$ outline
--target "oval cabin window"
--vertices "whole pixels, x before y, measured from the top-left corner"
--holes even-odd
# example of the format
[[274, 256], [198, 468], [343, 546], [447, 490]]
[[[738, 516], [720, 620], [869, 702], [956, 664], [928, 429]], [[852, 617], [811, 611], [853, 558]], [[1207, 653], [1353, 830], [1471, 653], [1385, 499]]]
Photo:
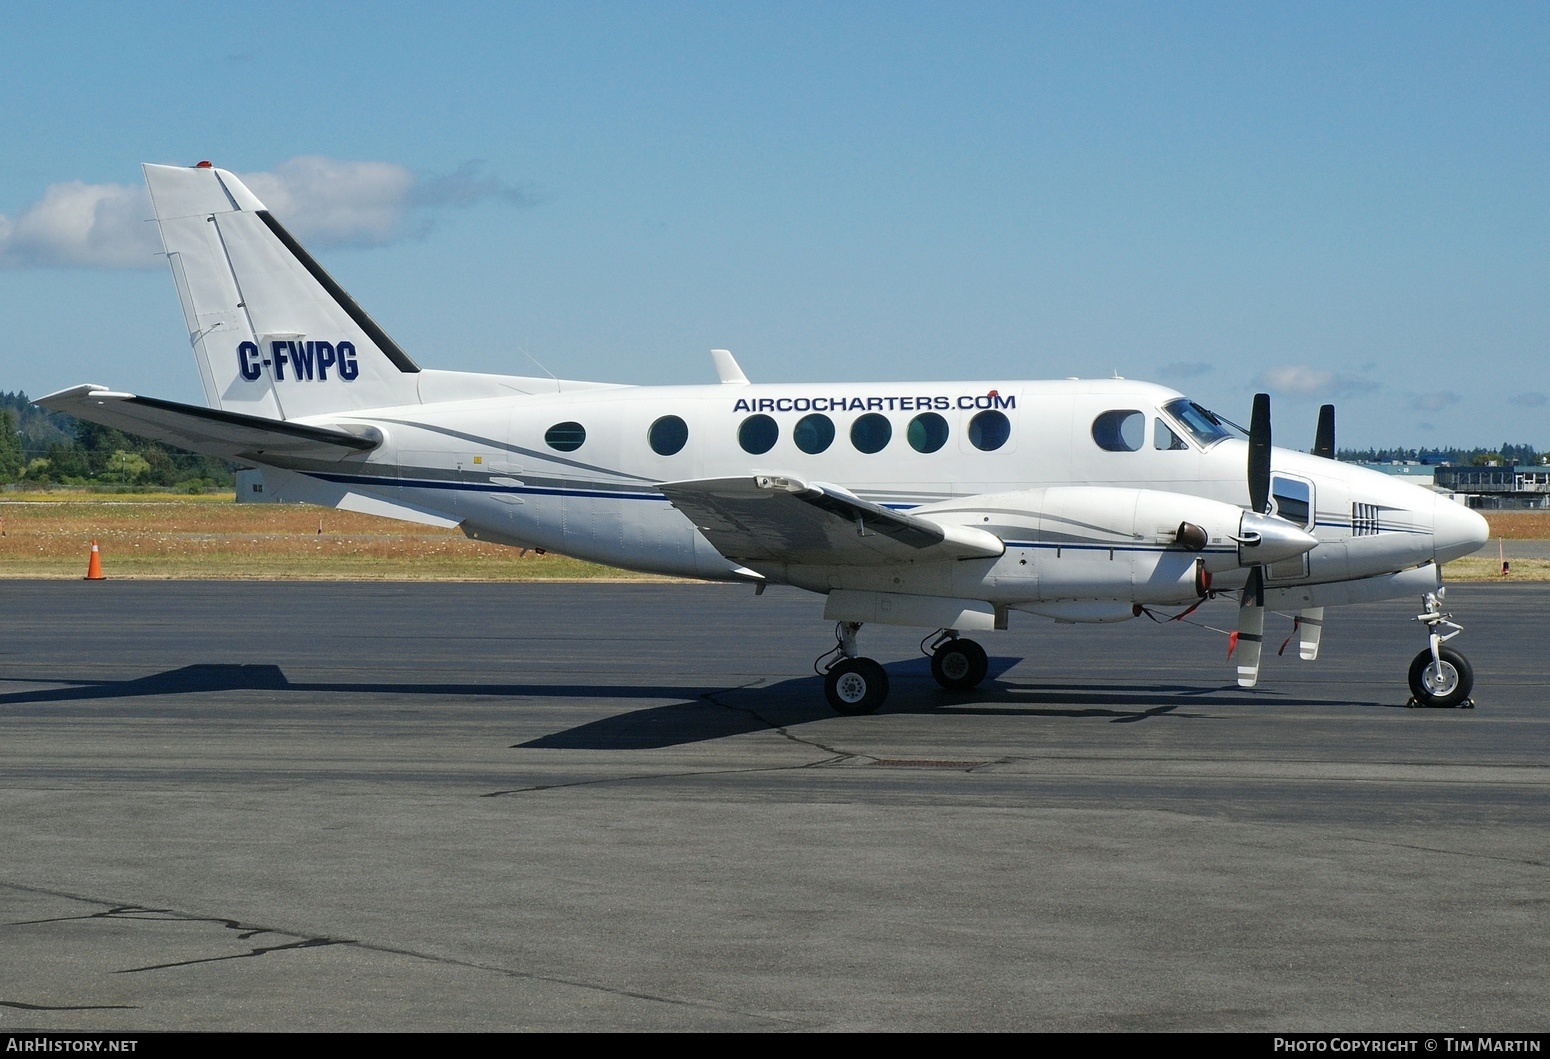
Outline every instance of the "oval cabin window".
[[1099, 447], [1107, 451], [1122, 452], [1140, 451], [1144, 443], [1147, 423], [1146, 416], [1138, 410], [1111, 410], [1101, 414], [1093, 421], [1092, 436]]
[[682, 450], [688, 439], [688, 427], [683, 419], [674, 415], [668, 415], [657, 419], [650, 427], [648, 433], [648, 440], [653, 451], [662, 456], [671, 456]]
[[586, 438], [585, 428], [577, 422], [563, 422], [550, 427], [545, 434], [545, 441], [550, 447], [563, 452], [571, 452], [581, 448]]
[[907, 439], [912, 448], [921, 453], [932, 453], [941, 449], [946, 443], [949, 431], [947, 420], [935, 412], [927, 412], [916, 416], [911, 420], [907, 429]]
[[967, 433], [971, 444], [983, 451], [993, 451], [1003, 447], [1010, 438], [1011, 424], [1006, 415], [999, 411], [987, 410], [979, 413], [970, 420]]
[[798, 421], [793, 430], [793, 441], [802, 452], [810, 454], [822, 453], [829, 448], [835, 438], [835, 427], [832, 420], [826, 415], [816, 413], [805, 416]]
[[758, 414], [745, 419], [739, 428], [738, 435], [739, 444], [749, 454], [762, 454], [768, 452], [778, 440], [779, 428], [774, 419], [766, 415]]
[[853, 423], [850, 434], [854, 447], [861, 452], [870, 454], [881, 451], [891, 440], [892, 427], [888, 419], [883, 415], [876, 413], [869, 413], [860, 417]]

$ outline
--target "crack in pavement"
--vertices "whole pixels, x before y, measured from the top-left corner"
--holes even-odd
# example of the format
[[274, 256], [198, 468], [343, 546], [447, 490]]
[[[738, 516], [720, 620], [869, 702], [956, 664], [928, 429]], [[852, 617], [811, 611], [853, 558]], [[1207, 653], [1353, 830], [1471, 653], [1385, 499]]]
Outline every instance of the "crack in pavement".
[[[134, 905], [120, 905], [86, 915], [57, 917], [34, 920], [13, 921], [2, 925], [9, 926], [33, 925], [96, 919], [124, 919], [144, 921], [191, 922], [205, 922], [218, 924], [228, 929], [238, 931], [239, 940], [246, 940], [258, 934], [274, 932], [264, 928], [249, 928], [235, 920], [216, 917], [190, 916], [177, 913], [171, 910]], [[15, 886], [21, 890], [27, 887]], [[52, 891], [38, 891], [48, 893]]]
[[[1376, 844], [1418, 851], [1475, 859], [1489, 860], [1534, 867], [1546, 867], [1546, 861], [1440, 848], [1404, 843], [1382, 842]], [[1353, 841], [1366, 842], [1372, 841], [1358, 838]]]
[[287, 944], [253, 948], [249, 952], [163, 963], [123, 969], [113, 972], [117, 974], [126, 974], [242, 959], [260, 956], [273, 952], [337, 945], [357, 945], [353, 940], [332, 939], [326, 938], [305, 938]]
[[32, 1004], [16, 1001], [0, 1000], [0, 1007], [5, 1007], [31, 1011], [81, 1011], [104, 1010], [139, 1010], [138, 1005], [48, 1005]]
[[722, 701], [718, 696], [748, 689], [763, 683], [764, 678], [743, 684], [700, 694], [700, 698], [723, 709], [741, 713], [756, 720], [772, 731], [795, 744], [819, 750], [832, 756], [828, 760], [808, 763], [800, 768], [814, 768], [862, 758], [871, 760], [869, 756], [847, 752], [812, 739], [797, 736], [786, 727], [763, 715], [756, 708], [739, 706]]
[[[256, 949], [251, 952], [119, 970], [113, 973], [129, 973], [251, 957], [272, 952], [291, 951], [314, 947], [340, 945], [377, 953], [400, 956], [417, 961], [490, 973], [513, 979], [565, 986], [619, 997], [746, 1018], [781, 1027], [803, 1028], [809, 1025], [784, 1017], [742, 1010], [698, 1000], [684, 999], [561, 976], [520, 970], [370, 942], [313, 937], [286, 930], [256, 926], [225, 917], [199, 915], [170, 909], [117, 903], [66, 891], [0, 881], [0, 888], [103, 906], [105, 910], [87, 915], [59, 917], [0, 924], [0, 927], [111, 919], [129, 922], [177, 922], [208, 923], [243, 932], [237, 936], [244, 939], [265, 933], [297, 938], [296, 942]], [[8, 1006], [33, 1007], [37, 1010], [77, 1010], [73, 1008], [48, 1008], [1, 1001]]]

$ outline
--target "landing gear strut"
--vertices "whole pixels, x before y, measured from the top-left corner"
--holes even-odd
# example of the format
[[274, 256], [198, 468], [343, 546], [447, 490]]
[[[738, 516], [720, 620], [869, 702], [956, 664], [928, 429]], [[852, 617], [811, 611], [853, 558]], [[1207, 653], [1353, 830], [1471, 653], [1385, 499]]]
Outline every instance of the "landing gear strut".
[[983, 648], [975, 641], [959, 637], [955, 630], [943, 630], [928, 650], [933, 678], [944, 688], [950, 690], [967, 690], [978, 686], [988, 673], [988, 658]]
[[840, 714], [851, 715], [869, 714], [877, 710], [887, 697], [889, 686], [887, 674], [881, 665], [872, 659], [859, 656], [857, 652], [856, 636], [861, 627], [861, 623], [841, 622], [836, 627], [837, 646], [830, 654], [834, 656], [822, 669], [826, 696], [831, 706]]
[[1424, 613], [1415, 618], [1427, 627], [1429, 644], [1411, 663], [1408, 676], [1412, 694], [1411, 705], [1428, 707], [1451, 708], [1456, 707], [1471, 708], [1475, 705], [1470, 697], [1473, 683], [1472, 667], [1463, 654], [1442, 644], [1461, 633], [1463, 627], [1451, 621], [1451, 615], [1442, 611], [1441, 605], [1447, 591], [1440, 585], [1436, 591], [1427, 593], [1423, 598]]

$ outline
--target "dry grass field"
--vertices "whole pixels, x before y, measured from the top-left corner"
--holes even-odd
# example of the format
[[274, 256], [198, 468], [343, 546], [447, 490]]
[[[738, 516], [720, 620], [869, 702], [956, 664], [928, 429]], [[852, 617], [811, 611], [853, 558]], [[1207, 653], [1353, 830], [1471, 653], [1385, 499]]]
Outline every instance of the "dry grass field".
[[149, 494], [68, 494], [53, 492], [0, 494], [0, 578], [82, 578], [86, 573], [91, 541], [97, 540], [106, 576], [142, 579], [495, 580], [644, 579], [648, 577], [555, 555], [521, 554], [517, 549], [469, 540], [460, 532], [304, 505], [280, 504], [235, 505], [231, 493], [197, 497]]
[[1491, 527], [1493, 539], [1500, 537], [1506, 539], [1550, 540], [1550, 511], [1498, 511], [1483, 513]]
[[[639, 580], [651, 578], [556, 555], [520, 554], [516, 549], [468, 540], [459, 532], [303, 505], [236, 505], [230, 493], [195, 497], [169, 494], [105, 494], [53, 491], [0, 493], [0, 578], [79, 578], [85, 575], [92, 539], [98, 540], [105, 572], [110, 577], [149, 579], [163, 578], [357, 580], [556, 580], [613, 578]], [[1488, 512], [1493, 538], [1550, 540], [1550, 512]], [[1451, 580], [1499, 580], [1501, 569], [1490, 544], [1478, 555], [1448, 565]], [[1511, 564], [1513, 580], [1550, 580], [1550, 560], [1517, 559]]]

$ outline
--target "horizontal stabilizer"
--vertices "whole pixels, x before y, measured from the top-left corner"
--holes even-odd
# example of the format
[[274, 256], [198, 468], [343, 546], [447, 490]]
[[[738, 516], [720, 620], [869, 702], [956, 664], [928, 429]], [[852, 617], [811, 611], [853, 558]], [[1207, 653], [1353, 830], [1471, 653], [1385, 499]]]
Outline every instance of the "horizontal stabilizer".
[[383, 437], [375, 428], [361, 427], [361, 434], [132, 395], [87, 383], [37, 399], [36, 404], [53, 411], [204, 454], [229, 458], [247, 458], [262, 462], [266, 454], [337, 461], [378, 447]]
[[725, 558], [755, 565], [762, 562], [828, 566], [845, 564], [880, 565], [998, 556], [1004, 553], [1004, 543], [991, 533], [969, 527], [946, 525], [864, 501], [834, 486], [806, 483], [787, 476], [760, 476], [664, 483], [660, 488], [670, 501], [686, 514]]

